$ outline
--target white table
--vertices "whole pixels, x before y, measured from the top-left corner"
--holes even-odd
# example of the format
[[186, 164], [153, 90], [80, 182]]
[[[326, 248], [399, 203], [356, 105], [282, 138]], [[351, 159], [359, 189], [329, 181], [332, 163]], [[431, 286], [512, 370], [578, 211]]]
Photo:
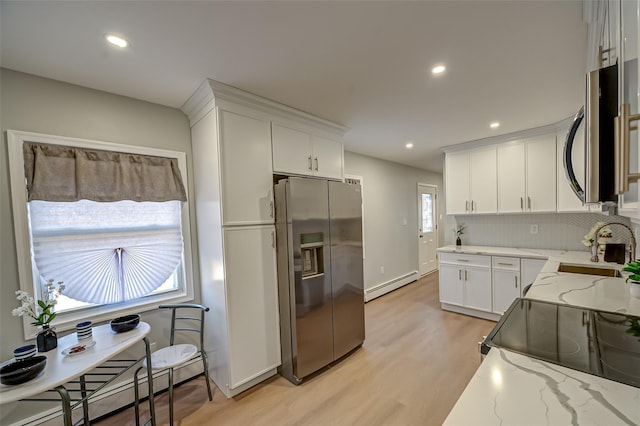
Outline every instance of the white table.
[[[64, 385], [79, 377], [82, 397], [73, 407], [82, 402], [85, 424], [89, 424], [87, 400], [95, 393], [126, 371], [130, 369], [146, 356], [148, 361], [147, 376], [152, 377], [150, 357], [150, 348], [147, 336], [150, 331], [150, 325], [142, 321], [135, 329], [124, 333], [116, 333], [112, 331], [109, 324], [93, 327], [93, 339], [97, 344], [81, 353], [67, 356], [62, 355], [63, 350], [78, 343], [76, 334], [72, 333], [58, 339], [58, 348], [38, 355], [46, 355], [47, 363], [43, 372], [36, 378], [23, 384], [10, 386], [0, 384], [0, 404], [23, 400], [43, 401], [51, 399], [33, 398], [37, 395], [50, 390], [58, 391], [62, 401], [64, 422], [65, 426], [72, 426], [72, 407], [69, 392]], [[145, 356], [136, 360], [123, 360], [126, 366], [116, 367], [117, 373], [102, 373], [101, 376], [113, 376], [97, 388], [92, 390], [87, 390], [85, 376], [93, 370], [110, 361], [117, 355], [141, 341], [145, 344]], [[153, 390], [153, 381], [148, 379], [149, 396], [152, 424], [155, 425]]]

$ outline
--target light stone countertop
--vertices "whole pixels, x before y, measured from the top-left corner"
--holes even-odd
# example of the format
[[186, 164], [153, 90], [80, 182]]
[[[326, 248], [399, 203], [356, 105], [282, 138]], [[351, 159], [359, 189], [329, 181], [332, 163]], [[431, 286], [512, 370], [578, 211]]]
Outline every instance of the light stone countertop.
[[[445, 425], [591, 425], [640, 425], [640, 388], [634, 387], [515, 353], [504, 349], [492, 348], [486, 357], [445, 421]], [[640, 300], [630, 296], [629, 285], [621, 278], [614, 278], [557, 272], [560, 262], [621, 269], [623, 265], [601, 262], [596, 264], [590, 262], [590, 252], [527, 249], [475, 246], [447, 246], [437, 249], [441, 252], [456, 252], [460, 253], [547, 259], [546, 263], [527, 294], [527, 298], [640, 316]]]

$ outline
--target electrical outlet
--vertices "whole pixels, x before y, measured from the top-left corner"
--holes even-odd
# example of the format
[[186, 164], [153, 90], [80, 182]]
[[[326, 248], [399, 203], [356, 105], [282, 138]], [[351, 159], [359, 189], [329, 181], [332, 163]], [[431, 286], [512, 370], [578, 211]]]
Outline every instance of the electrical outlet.
[[380, 274], [384, 274], [384, 266], [381, 266], [380, 269]]
[[530, 226], [530, 233], [533, 234], [538, 234], [538, 226], [537, 224], [533, 224], [531, 225]]

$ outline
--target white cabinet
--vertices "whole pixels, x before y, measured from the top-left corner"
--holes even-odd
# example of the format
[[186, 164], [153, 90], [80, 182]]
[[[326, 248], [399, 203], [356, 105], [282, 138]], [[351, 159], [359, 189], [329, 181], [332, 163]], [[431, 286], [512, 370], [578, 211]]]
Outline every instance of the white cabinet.
[[539, 212], [556, 212], [556, 139], [554, 134], [524, 141], [511, 142], [498, 145], [497, 151], [498, 189], [498, 213]]
[[275, 228], [272, 224], [252, 227], [233, 227], [224, 229], [225, 277], [226, 282], [227, 316], [229, 336], [230, 388], [237, 388], [250, 380], [280, 366], [280, 344], [277, 283], [275, 242]]
[[272, 123], [273, 171], [277, 173], [304, 175], [329, 178], [330, 179], [343, 180], [343, 147], [342, 142], [310, 134], [306, 132]]
[[510, 306], [515, 299], [521, 296], [520, 263], [520, 259], [511, 257], [498, 257], [494, 256], [492, 259], [492, 289], [493, 303], [492, 308], [494, 313], [501, 314]]
[[[639, 88], [640, 74], [639, 60], [640, 56], [640, 1], [627, 1], [615, 2], [611, 1], [621, 7], [621, 14], [622, 18], [619, 26], [621, 45], [619, 61], [619, 93], [623, 96], [620, 100], [620, 116], [624, 111], [631, 115], [638, 114], [640, 110], [640, 92]], [[620, 196], [620, 214], [637, 220], [640, 219], [640, 184], [636, 182], [631, 182], [626, 192]], [[629, 172], [633, 174], [640, 172], [640, 132], [637, 128], [640, 121], [635, 120], [629, 124], [637, 129], [628, 131], [629, 149], [629, 157], [623, 161], [628, 164]]]
[[464, 302], [464, 294], [463, 296], [464, 289], [462, 275], [462, 270], [458, 265], [441, 263], [439, 267], [439, 297], [441, 302], [462, 306]]
[[473, 150], [450, 153], [446, 155], [446, 196], [447, 214], [485, 214], [497, 212], [497, 195], [496, 146], [491, 146]]
[[441, 253], [439, 266], [440, 274], [439, 278], [440, 298], [441, 304], [458, 305], [473, 310], [491, 312], [491, 256], [448, 253]]
[[500, 317], [511, 305], [516, 298], [523, 297], [523, 289], [533, 282], [546, 262], [545, 259], [522, 258], [510, 256], [498, 256], [458, 253], [440, 252], [439, 257], [439, 285], [441, 308], [447, 310], [497, 321]]
[[476, 267], [468, 266], [464, 268], [464, 306], [473, 309], [490, 312], [492, 309], [491, 284], [491, 269], [484, 267]]
[[521, 260], [521, 278], [523, 294], [524, 297], [524, 291], [533, 283], [547, 261], [544, 259], [531, 259], [525, 258]]
[[271, 137], [270, 122], [220, 109], [218, 119], [219, 125], [220, 159], [222, 198], [221, 206], [224, 225], [241, 225], [274, 223], [271, 150]]

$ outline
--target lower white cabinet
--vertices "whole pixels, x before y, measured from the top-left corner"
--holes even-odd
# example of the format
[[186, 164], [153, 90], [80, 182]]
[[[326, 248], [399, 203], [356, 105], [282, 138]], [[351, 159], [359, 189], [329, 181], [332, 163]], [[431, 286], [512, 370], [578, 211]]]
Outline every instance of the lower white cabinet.
[[533, 282], [546, 262], [546, 259], [537, 259], [458, 253], [445, 253], [439, 253], [439, 282], [440, 300], [442, 309], [453, 311], [488, 319], [497, 320], [510, 306], [516, 298], [522, 297], [524, 288]]
[[511, 257], [498, 257], [494, 256], [492, 260], [492, 298], [493, 302], [492, 307], [493, 312], [502, 315], [512, 303], [515, 299], [521, 296], [520, 263], [520, 259]]
[[226, 228], [223, 232], [224, 239], [227, 316], [229, 335], [229, 355], [230, 377], [228, 386], [232, 390], [280, 366], [280, 343], [275, 238], [275, 228], [272, 224], [264, 226], [236, 227]]
[[491, 312], [491, 279], [490, 256], [447, 253], [440, 253], [440, 297], [441, 303], [456, 305], [475, 310]]

